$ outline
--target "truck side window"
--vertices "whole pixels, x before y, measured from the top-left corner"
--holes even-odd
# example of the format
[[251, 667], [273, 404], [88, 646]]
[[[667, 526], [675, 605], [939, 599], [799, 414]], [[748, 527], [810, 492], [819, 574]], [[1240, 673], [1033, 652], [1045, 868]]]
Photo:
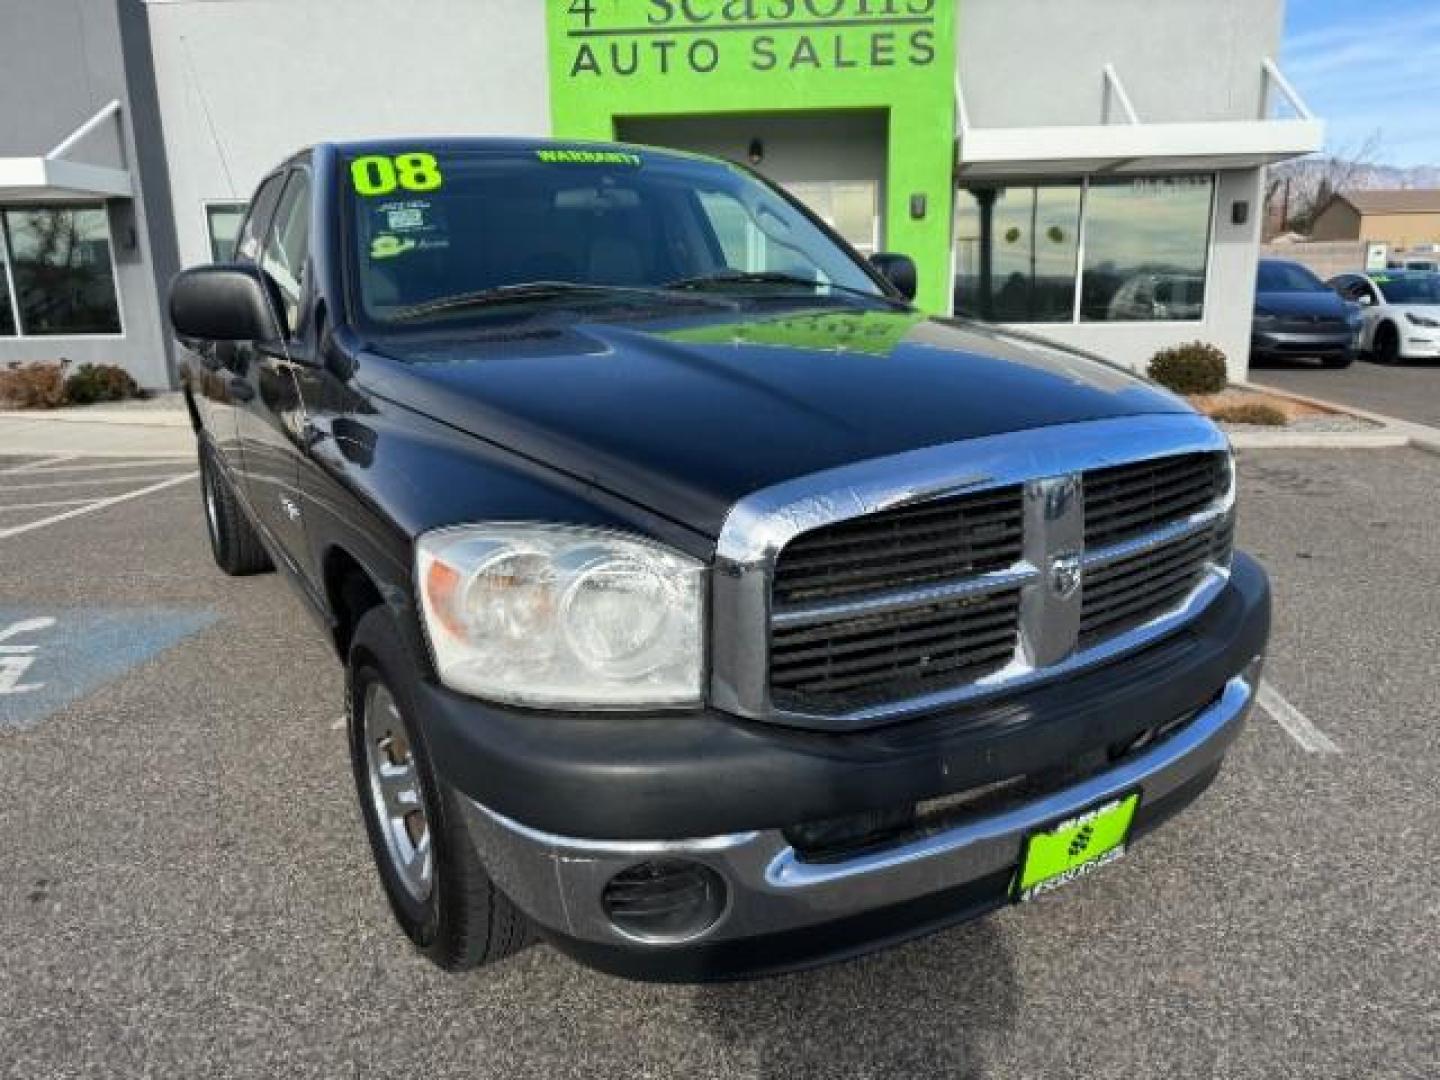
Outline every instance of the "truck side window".
[[282, 172], [264, 181], [251, 201], [250, 208], [237, 238], [234, 259], [241, 262], [255, 262], [260, 254], [260, 237], [279, 198], [285, 177]]
[[286, 330], [292, 334], [296, 331], [308, 248], [310, 212], [310, 181], [307, 172], [298, 169], [292, 172], [269, 230], [261, 254], [260, 264], [278, 286], [283, 302]]

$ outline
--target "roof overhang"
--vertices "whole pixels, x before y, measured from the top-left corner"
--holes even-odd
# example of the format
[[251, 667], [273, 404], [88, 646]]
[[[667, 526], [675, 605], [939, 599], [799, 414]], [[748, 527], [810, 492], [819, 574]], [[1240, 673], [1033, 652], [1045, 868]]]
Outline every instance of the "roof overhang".
[[129, 170], [70, 161], [60, 157], [0, 157], [0, 201], [9, 202], [71, 201], [133, 197], [133, 187]]
[[1318, 151], [1323, 144], [1324, 123], [1310, 118], [1173, 123], [1141, 123], [1054, 127], [1001, 128], [967, 128], [959, 134], [957, 169], [962, 178], [1169, 172], [1251, 168], [1275, 163]]

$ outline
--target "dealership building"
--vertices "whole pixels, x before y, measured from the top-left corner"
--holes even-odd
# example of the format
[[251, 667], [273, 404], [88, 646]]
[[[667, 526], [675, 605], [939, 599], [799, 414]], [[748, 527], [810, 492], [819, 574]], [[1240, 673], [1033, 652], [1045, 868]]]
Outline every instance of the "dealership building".
[[0, 0], [0, 270], [0, 359], [119, 362], [149, 388], [174, 385], [174, 351], [162, 314], [167, 282], [180, 267], [228, 257], [248, 195], [266, 172], [297, 148], [327, 139], [482, 134], [630, 141], [707, 152], [749, 164], [798, 196], [861, 252], [904, 251], [919, 266], [919, 303], [932, 313], [983, 316], [1140, 367], [1158, 347], [1202, 338], [1224, 349], [1237, 376], [1245, 371], [1265, 165], [1317, 150], [1324, 134], [1277, 68], [1282, 0], [414, 0]]

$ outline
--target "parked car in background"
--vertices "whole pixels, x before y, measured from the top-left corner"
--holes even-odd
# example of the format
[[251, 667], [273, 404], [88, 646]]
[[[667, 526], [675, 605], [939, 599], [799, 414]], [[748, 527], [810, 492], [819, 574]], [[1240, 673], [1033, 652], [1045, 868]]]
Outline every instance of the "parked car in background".
[[1134, 275], [1122, 284], [1109, 304], [1107, 315], [1110, 321], [1142, 321], [1165, 320], [1192, 321], [1201, 318], [1205, 281], [1203, 276], [1148, 272]]
[[1440, 273], [1429, 271], [1388, 271], [1343, 274], [1331, 279], [1329, 285], [1342, 297], [1359, 305], [1363, 317], [1358, 348], [1380, 362], [1393, 364], [1407, 359], [1440, 357]]
[[1301, 263], [1263, 258], [1259, 264], [1252, 329], [1251, 358], [1316, 357], [1325, 367], [1344, 368], [1353, 362], [1361, 320], [1359, 307], [1348, 303]]

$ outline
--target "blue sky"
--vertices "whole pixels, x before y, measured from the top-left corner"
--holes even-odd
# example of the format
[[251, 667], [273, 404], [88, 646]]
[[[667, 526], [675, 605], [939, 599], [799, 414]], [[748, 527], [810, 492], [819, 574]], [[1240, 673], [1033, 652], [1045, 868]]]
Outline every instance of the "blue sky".
[[1379, 163], [1401, 166], [1440, 165], [1440, 1], [1423, 0], [1288, 0], [1280, 67], [1315, 114], [1327, 122], [1327, 138], [1331, 149], [1353, 152], [1372, 132], [1380, 131]]

